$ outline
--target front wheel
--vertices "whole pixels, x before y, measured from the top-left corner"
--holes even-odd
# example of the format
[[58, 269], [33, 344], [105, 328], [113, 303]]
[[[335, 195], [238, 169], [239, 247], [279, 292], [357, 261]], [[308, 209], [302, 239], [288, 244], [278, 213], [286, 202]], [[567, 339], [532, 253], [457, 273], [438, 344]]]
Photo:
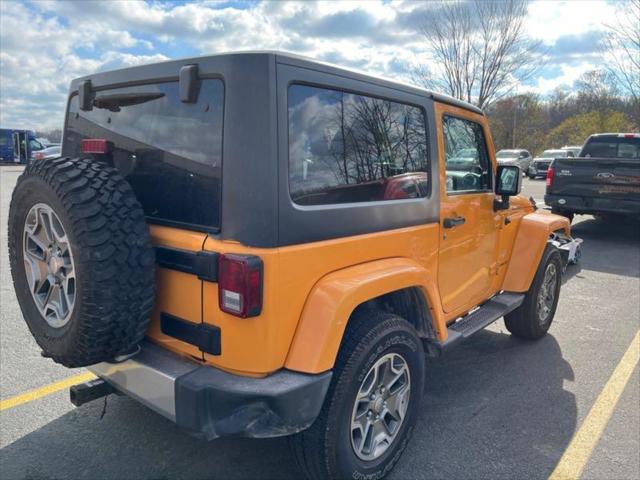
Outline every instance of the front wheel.
[[350, 321], [335, 365], [333, 378], [320, 415], [309, 429], [290, 438], [291, 448], [301, 469], [312, 479], [382, 478], [394, 467], [408, 443], [420, 405], [424, 383], [424, 353], [421, 341], [415, 330], [406, 320], [389, 313], [371, 310], [355, 314]]
[[514, 336], [527, 339], [538, 339], [545, 335], [549, 329], [555, 314], [559, 298], [561, 283], [561, 276], [563, 268], [560, 254], [553, 245], [547, 245], [540, 262], [531, 286], [521, 306], [504, 317], [506, 329]]

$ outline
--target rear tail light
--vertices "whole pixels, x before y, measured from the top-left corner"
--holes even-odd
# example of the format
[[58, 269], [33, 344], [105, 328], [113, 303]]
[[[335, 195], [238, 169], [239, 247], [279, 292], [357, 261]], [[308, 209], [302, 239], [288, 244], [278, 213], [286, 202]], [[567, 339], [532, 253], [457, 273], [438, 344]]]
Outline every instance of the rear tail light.
[[89, 154], [104, 154], [108, 153], [109, 149], [109, 145], [106, 139], [83, 139], [81, 142], [81, 147], [82, 153]]
[[219, 306], [222, 311], [244, 318], [256, 316], [261, 313], [262, 305], [263, 277], [263, 262], [259, 257], [248, 255], [225, 254], [220, 256], [218, 274]]
[[548, 187], [552, 186], [554, 178], [554, 168], [551, 166], [549, 166], [547, 170], [546, 179], [546, 186]]
[[36, 152], [34, 156], [35, 160], [43, 160], [44, 158], [44, 154], [41, 152]]

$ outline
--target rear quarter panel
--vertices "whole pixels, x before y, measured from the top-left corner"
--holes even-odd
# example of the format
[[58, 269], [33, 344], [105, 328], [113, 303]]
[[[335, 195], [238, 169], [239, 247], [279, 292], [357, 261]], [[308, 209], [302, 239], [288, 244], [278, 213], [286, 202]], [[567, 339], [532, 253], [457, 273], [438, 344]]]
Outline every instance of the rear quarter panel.
[[[244, 319], [222, 312], [218, 305], [218, 284], [203, 281], [203, 321], [221, 327], [222, 354], [218, 356], [205, 354], [205, 361], [225, 370], [248, 375], [265, 375], [285, 366], [292, 342], [305, 311], [305, 326], [313, 324], [314, 328], [305, 331], [303, 344], [316, 343], [321, 346], [323, 338], [339, 338], [328, 331], [335, 328], [342, 332], [353, 308], [337, 307], [338, 317], [333, 317], [330, 308], [309, 303], [310, 293], [323, 277], [345, 268], [389, 258], [403, 257], [426, 271], [434, 279], [437, 266], [438, 224], [420, 226], [272, 249], [257, 249], [209, 237], [205, 243], [205, 250], [259, 255], [264, 263], [263, 311], [259, 316]], [[293, 362], [288, 367], [308, 372], [331, 368], [332, 362], [326, 362], [326, 358], [336, 358], [333, 346], [317, 357], [309, 350], [304, 362]], [[404, 287], [400, 282], [386, 282], [382, 276], [379, 280], [385, 287], [372, 287], [365, 291], [378, 294], [386, 293]], [[354, 277], [353, 282], [359, 282], [363, 279]], [[327, 305], [336, 299], [327, 298]], [[416, 279], [413, 286], [421, 286]], [[359, 297], [353, 297], [349, 305]]]

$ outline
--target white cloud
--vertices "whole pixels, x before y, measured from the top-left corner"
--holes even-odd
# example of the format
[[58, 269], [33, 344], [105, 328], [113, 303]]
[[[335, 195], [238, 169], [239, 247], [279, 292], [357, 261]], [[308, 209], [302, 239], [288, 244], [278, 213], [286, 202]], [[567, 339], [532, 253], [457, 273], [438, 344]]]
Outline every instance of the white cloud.
[[588, 32], [600, 31], [604, 29], [604, 25], [615, 21], [616, 4], [603, 1], [585, 0], [553, 1], [545, 0], [538, 0], [529, 4], [527, 27], [529, 34], [533, 37], [541, 40], [548, 45], [553, 45], [558, 38], [565, 35], [576, 35]]
[[[339, 2], [334, 1], [249, 3], [240, 8], [231, 7], [225, 2], [206, 0], [182, 4], [160, 1], [36, 1], [24, 3], [0, 1], [0, 125], [5, 126], [45, 127], [61, 125], [68, 85], [72, 78], [96, 71], [162, 60], [168, 57], [253, 49], [281, 49], [400, 80], [409, 80], [408, 67], [428, 58], [419, 28], [431, 10], [439, 8], [438, 3], [425, 3], [401, 0], [389, 2], [380, 0]], [[541, 1], [530, 6], [527, 24], [531, 35], [542, 40], [551, 48], [549, 59], [559, 72], [554, 78], [538, 78], [532, 88], [543, 93], [571, 80], [575, 74], [590, 69], [595, 63], [587, 45], [581, 50], [590, 32], [602, 31], [602, 23], [613, 19], [615, 7], [607, 2]], [[565, 42], [554, 51], [555, 44], [569, 35], [582, 35], [571, 42]]]
[[560, 66], [558, 76], [551, 78], [538, 77], [534, 85], [526, 88], [527, 91], [532, 91], [536, 93], [543, 94], [549, 93], [559, 87], [565, 87], [570, 88], [577, 79], [583, 74], [595, 68], [594, 64], [584, 62], [574, 66], [564, 65]]

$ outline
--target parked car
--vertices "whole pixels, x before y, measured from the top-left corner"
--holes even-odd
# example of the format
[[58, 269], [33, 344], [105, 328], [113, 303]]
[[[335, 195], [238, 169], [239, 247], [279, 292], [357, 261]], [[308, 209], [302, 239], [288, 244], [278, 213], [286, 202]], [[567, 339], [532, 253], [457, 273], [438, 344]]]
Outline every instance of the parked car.
[[538, 209], [519, 193], [522, 179], [516, 166], [497, 166], [486, 115], [477, 107], [450, 97], [281, 53], [238, 53], [166, 62], [86, 76], [72, 81], [64, 131], [63, 157], [30, 163], [16, 185], [9, 213], [9, 255], [16, 294], [26, 322], [45, 355], [68, 367], [88, 366], [100, 379], [71, 388], [71, 399], [77, 406], [115, 391], [127, 394], [205, 440], [225, 436], [274, 437], [288, 435], [294, 456], [310, 478], [383, 478], [402, 456], [422, 407], [426, 356], [438, 355], [502, 317], [512, 335], [531, 340], [542, 338], [551, 326], [560, 294], [562, 270], [574, 244], [567, 219]]
[[531, 154], [527, 150], [513, 149], [504, 149], [497, 152], [496, 157], [499, 165], [515, 165], [519, 166], [523, 175], [526, 175], [532, 160]]
[[[565, 146], [561, 149], [572, 153], [573, 155], [573, 157], [575, 157], [579, 156], [581, 149], [582, 151], [582, 146]], [[571, 155], [568, 155], [568, 157], [571, 157]]]
[[549, 166], [555, 157], [556, 158], [573, 157], [573, 153], [567, 150], [559, 149], [549, 149], [551, 150], [546, 150], [541, 154], [533, 159], [527, 172], [529, 179], [534, 179], [540, 177], [545, 177]]
[[42, 150], [38, 151], [33, 154], [33, 160], [42, 160], [52, 158], [61, 157], [61, 145], [55, 145], [47, 147]]
[[571, 220], [575, 214], [591, 214], [608, 219], [628, 217], [640, 220], [640, 133], [604, 133], [590, 136], [582, 149], [578, 158], [558, 158], [553, 161], [547, 173], [547, 182], [545, 203], [551, 207], [553, 212], [566, 216]]
[[36, 139], [35, 132], [30, 130], [18, 129], [0, 129], [0, 162], [7, 163], [26, 164], [29, 160], [33, 158], [33, 154], [37, 151], [43, 150], [44, 146]]
[[59, 146], [60, 144], [61, 143], [51, 141], [47, 138], [43, 137], [38, 137], [37, 139], [39, 143], [43, 145], [46, 148], [54, 146]]

